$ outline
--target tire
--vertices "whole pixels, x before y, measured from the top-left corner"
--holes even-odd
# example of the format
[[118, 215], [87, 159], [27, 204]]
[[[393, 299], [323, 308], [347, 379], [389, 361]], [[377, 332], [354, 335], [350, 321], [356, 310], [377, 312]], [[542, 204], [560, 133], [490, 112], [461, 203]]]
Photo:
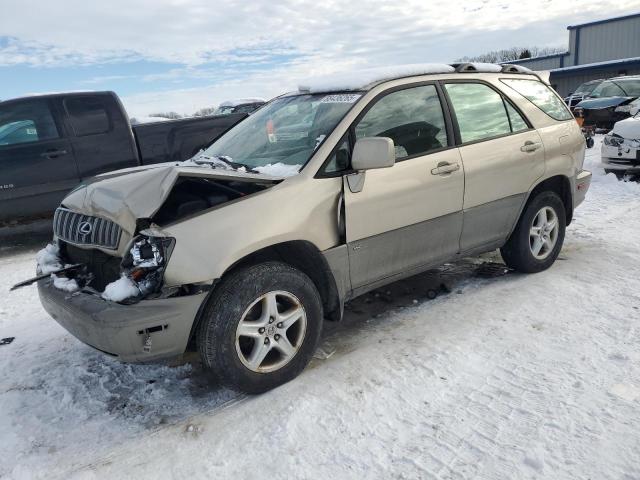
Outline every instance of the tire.
[[[564, 204], [558, 195], [551, 191], [544, 191], [539, 193], [528, 202], [518, 222], [516, 228], [507, 242], [501, 249], [501, 255], [507, 266], [524, 273], [536, 273], [548, 269], [555, 261], [561, 249], [564, 240], [566, 225], [566, 214]], [[556, 228], [549, 230], [552, 223], [552, 216], [556, 221]], [[548, 220], [542, 228], [544, 217], [540, 212], [544, 211]], [[539, 254], [534, 253], [537, 249]]]
[[204, 366], [212, 372], [223, 385], [240, 392], [254, 394], [265, 392], [291, 380], [301, 373], [313, 356], [320, 338], [323, 315], [321, 298], [311, 279], [302, 272], [286, 264], [277, 262], [266, 262], [234, 271], [216, 287], [203, 310], [196, 337], [197, 346]]

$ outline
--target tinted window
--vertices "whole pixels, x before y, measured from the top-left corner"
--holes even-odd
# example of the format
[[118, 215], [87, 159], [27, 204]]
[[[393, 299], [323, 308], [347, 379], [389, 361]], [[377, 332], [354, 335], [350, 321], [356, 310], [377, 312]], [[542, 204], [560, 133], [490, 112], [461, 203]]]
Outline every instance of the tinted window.
[[523, 118], [518, 112], [509, 102], [505, 101], [505, 103], [510, 121], [511, 121], [511, 128], [512, 132], [517, 132], [525, 130], [529, 128], [526, 122]]
[[355, 128], [356, 137], [389, 137], [395, 142], [396, 159], [400, 159], [410, 156], [428, 153], [430, 151], [447, 146], [447, 139], [444, 116], [439, 98], [436, 89], [432, 84], [393, 92], [383, 97], [364, 115]]
[[59, 134], [51, 113], [48, 104], [45, 100], [35, 100], [0, 106], [0, 146], [36, 142], [51, 139], [59, 138]]
[[503, 79], [501, 81], [512, 88], [531, 102], [537, 107], [552, 118], [558, 120], [567, 120], [575, 118], [567, 108], [565, 103], [552, 91], [550, 87], [537, 80], [517, 79]]
[[110, 128], [109, 116], [105, 104], [102, 99], [89, 97], [78, 97], [76, 98], [70, 98], [65, 100], [65, 106], [70, 118], [73, 129], [76, 136], [83, 136], [94, 135], [108, 132]]
[[465, 143], [489, 138], [505, 134], [511, 133], [511, 128], [503, 100], [501, 95], [486, 85], [474, 83], [457, 83], [444, 85], [448, 94], [454, 109], [460, 132], [462, 142]]

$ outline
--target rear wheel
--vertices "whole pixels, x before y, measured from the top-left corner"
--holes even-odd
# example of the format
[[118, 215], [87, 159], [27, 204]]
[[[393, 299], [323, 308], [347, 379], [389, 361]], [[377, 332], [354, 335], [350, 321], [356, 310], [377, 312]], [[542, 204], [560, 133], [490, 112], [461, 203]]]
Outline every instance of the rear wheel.
[[248, 393], [260, 393], [276, 387], [296, 377], [310, 361], [319, 341], [322, 324], [322, 306], [319, 294], [312, 281], [305, 274], [294, 268], [278, 262], [268, 262], [243, 269], [233, 273], [217, 287], [204, 310], [197, 336], [197, 343], [204, 365], [216, 375], [222, 383], [233, 389]]
[[566, 225], [566, 215], [563, 202], [556, 193], [549, 191], [538, 193], [527, 205], [515, 229], [507, 243], [501, 249], [501, 255], [508, 266], [524, 273], [533, 273], [542, 271], [550, 267], [555, 261], [562, 247]]

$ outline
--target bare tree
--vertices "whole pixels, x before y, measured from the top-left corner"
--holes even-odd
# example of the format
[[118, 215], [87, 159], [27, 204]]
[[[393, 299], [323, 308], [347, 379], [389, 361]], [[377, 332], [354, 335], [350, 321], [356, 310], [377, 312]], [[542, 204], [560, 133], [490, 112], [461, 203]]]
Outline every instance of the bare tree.
[[565, 53], [566, 49], [559, 47], [537, 47], [512, 47], [505, 49], [497, 50], [474, 56], [465, 56], [455, 61], [460, 62], [479, 62], [490, 63], [509, 62], [527, 58], [532, 58], [554, 54]]

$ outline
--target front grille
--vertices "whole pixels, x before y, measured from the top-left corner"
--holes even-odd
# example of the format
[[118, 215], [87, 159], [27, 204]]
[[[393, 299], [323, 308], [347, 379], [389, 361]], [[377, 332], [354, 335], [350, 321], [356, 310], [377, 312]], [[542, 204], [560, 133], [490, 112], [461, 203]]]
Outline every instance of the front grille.
[[117, 249], [120, 239], [122, 231], [118, 225], [109, 220], [97, 217], [82, 214], [60, 207], [55, 211], [53, 225], [54, 232], [57, 237], [72, 244], [94, 246], [110, 249]]

